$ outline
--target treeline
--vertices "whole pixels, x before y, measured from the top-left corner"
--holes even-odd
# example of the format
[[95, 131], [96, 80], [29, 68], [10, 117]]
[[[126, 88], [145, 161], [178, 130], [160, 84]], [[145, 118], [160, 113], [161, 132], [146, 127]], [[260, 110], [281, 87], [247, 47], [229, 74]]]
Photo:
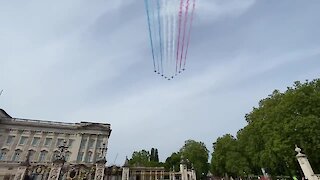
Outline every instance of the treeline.
[[133, 166], [163, 166], [168, 170], [173, 170], [178, 171], [181, 157], [188, 159], [188, 165], [194, 167], [197, 174], [197, 178], [201, 179], [205, 177], [209, 171], [216, 176], [221, 176], [246, 177], [250, 175], [262, 175], [261, 168], [265, 169], [269, 175], [276, 176], [303, 176], [295, 156], [297, 154], [294, 150], [296, 144], [303, 149], [303, 153], [307, 154], [310, 162], [316, 173], [320, 173], [320, 80], [318, 79], [306, 83], [295, 82], [293, 87], [288, 87], [286, 91], [282, 93], [276, 90], [266, 98], [260, 101], [258, 106], [245, 116], [247, 124], [243, 129], [239, 130], [235, 137], [229, 134], [219, 137], [213, 144], [211, 163], [208, 164], [209, 152], [204, 143], [188, 139], [178, 152], [175, 152], [163, 162], [159, 162], [158, 149], [151, 148], [151, 152], [144, 150], [134, 152], [129, 162]]
[[145, 150], [137, 151], [133, 152], [132, 157], [129, 161], [129, 165], [134, 166], [140, 166], [153, 167], [160, 166], [165, 167], [166, 170], [173, 170], [177, 172], [181, 169], [179, 169], [181, 160], [182, 156], [189, 168], [194, 167], [197, 177], [204, 178], [209, 170], [210, 166], [208, 162], [209, 152], [204, 143], [191, 140], [187, 140], [184, 145], [178, 152], [174, 152], [171, 156], [167, 158], [165, 162], [159, 162], [158, 150], [154, 148], [151, 149], [151, 152]]

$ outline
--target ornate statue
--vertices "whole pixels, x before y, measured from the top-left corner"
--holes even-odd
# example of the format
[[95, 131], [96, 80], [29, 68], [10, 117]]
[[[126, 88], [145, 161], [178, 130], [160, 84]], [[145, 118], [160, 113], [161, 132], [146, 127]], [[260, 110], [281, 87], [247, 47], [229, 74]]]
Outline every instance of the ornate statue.
[[65, 162], [65, 155], [67, 150], [68, 150], [67, 142], [65, 139], [64, 142], [60, 145], [58, 147], [58, 153], [55, 157], [55, 160], [53, 161], [61, 161]]

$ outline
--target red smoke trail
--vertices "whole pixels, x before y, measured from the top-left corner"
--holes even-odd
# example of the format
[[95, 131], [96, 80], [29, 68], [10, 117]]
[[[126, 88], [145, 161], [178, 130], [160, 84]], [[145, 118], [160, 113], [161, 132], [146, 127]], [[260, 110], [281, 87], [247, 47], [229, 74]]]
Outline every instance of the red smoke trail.
[[195, 1], [197, 0], [193, 0], [193, 4], [191, 18], [190, 22], [189, 31], [187, 37], [188, 35], [187, 45], [185, 54], [184, 61], [183, 69], [185, 69], [186, 63], [186, 59], [188, 51], [191, 34], [191, 31], [193, 20], [195, 8]]
[[182, 47], [180, 60], [179, 71], [180, 73], [181, 67], [183, 56], [185, 43], [186, 29], [188, 17], [188, 16], [189, 0], [187, 0], [185, 13], [184, 18], [184, 29], [183, 27], [184, 31], [183, 34]]
[[180, 4], [179, 17], [179, 23], [177, 43], [177, 49], [176, 64], [176, 73], [177, 75], [177, 70], [179, 58], [180, 41], [181, 31], [182, 16], [183, 0], [180, 0]]

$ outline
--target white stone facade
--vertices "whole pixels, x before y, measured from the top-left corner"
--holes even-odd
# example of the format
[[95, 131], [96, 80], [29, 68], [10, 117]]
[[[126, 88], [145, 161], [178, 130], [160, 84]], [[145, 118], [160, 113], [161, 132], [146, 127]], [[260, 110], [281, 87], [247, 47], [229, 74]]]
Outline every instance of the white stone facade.
[[14, 174], [20, 163], [25, 161], [28, 154], [31, 165], [43, 165], [52, 164], [55, 154], [59, 152], [57, 146], [66, 141], [69, 147], [66, 154], [66, 164], [94, 164], [99, 155], [99, 149], [104, 142], [107, 145], [111, 133], [110, 124], [85, 122], [75, 123], [68, 123], [48, 121], [13, 118], [4, 111], [5, 110], [0, 109], [0, 178], [6, 175]]

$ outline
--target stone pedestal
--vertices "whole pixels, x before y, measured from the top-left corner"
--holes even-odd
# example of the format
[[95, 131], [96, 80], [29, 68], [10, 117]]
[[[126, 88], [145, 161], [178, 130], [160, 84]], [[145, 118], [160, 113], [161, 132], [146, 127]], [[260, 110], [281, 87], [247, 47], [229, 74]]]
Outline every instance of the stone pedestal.
[[58, 180], [59, 178], [60, 173], [63, 165], [63, 162], [56, 162], [52, 165], [54, 166], [50, 169], [52, 170], [50, 171], [48, 180]]
[[22, 166], [18, 168], [16, 175], [15, 174], [14, 180], [24, 180], [25, 174], [26, 176], [27, 166]]
[[98, 164], [97, 162], [96, 166], [95, 179], [93, 180], [103, 180], [104, 178], [105, 164], [100, 164], [102, 163]]
[[300, 148], [296, 146], [296, 149], [295, 150], [298, 154], [296, 156], [297, 159], [303, 172], [305, 176], [308, 180], [320, 180], [314, 173], [312, 168], [308, 160], [306, 155], [301, 153], [301, 149]]

